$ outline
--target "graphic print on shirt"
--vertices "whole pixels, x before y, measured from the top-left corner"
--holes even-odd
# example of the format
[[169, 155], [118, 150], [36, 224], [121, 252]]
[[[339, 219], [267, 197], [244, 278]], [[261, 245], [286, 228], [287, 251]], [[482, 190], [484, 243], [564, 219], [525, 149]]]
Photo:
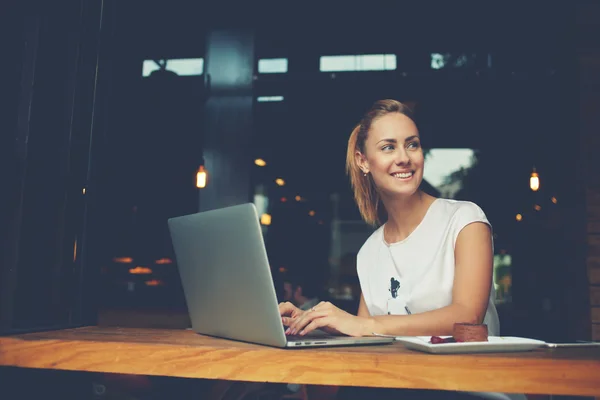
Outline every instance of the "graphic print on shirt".
[[387, 304], [387, 315], [398, 315], [407, 314], [408, 312], [406, 305], [406, 300], [403, 295], [399, 292], [401, 285], [400, 281], [395, 278], [396, 277], [391, 277], [389, 283], [388, 290], [389, 294]]
[[389, 290], [391, 294], [392, 298], [397, 298], [398, 290], [400, 287], [400, 282], [393, 277], [391, 277], [390, 282], [390, 286]]

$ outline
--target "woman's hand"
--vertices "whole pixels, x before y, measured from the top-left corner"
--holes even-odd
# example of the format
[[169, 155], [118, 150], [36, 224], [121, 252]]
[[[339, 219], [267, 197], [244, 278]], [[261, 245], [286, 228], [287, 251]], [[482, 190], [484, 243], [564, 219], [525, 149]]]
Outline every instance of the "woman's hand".
[[[331, 334], [342, 334], [350, 336], [360, 336], [371, 335], [367, 328], [368, 318], [361, 318], [348, 313], [336, 307], [332, 304], [328, 302], [321, 302], [316, 306], [307, 311], [303, 311], [289, 303], [284, 303], [280, 304], [280, 310], [283, 324], [288, 327], [286, 334], [296, 335], [294, 334], [305, 335], [316, 329], [321, 329]], [[290, 315], [286, 318], [284, 315]]]
[[279, 310], [282, 317], [282, 321], [285, 326], [289, 326], [293, 320], [303, 315], [306, 311], [301, 310], [290, 302], [283, 302], [279, 304]]

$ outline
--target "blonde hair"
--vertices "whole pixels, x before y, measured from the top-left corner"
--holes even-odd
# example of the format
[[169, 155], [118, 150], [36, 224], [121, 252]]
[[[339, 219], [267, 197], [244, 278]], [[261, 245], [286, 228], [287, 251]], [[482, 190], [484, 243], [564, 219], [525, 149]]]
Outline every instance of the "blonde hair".
[[346, 171], [349, 176], [355, 199], [361, 215], [364, 221], [371, 225], [376, 225], [380, 224], [385, 211], [380, 206], [380, 196], [370, 174], [364, 175], [357, 162], [356, 157], [357, 151], [364, 155], [365, 153], [365, 142], [368, 136], [369, 131], [374, 121], [381, 117], [391, 113], [399, 113], [405, 115], [415, 122], [413, 112], [407, 105], [395, 100], [388, 99], [375, 102], [352, 131], [348, 143], [346, 162]]

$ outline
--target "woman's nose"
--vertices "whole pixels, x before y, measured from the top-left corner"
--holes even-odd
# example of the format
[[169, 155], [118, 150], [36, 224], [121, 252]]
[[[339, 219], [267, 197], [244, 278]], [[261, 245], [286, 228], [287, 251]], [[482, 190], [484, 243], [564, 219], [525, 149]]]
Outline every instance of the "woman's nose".
[[403, 149], [401, 149], [397, 152], [397, 156], [395, 161], [397, 165], [404, 165], [409, 163], [410, 161], [410, 159], [407, 152]]

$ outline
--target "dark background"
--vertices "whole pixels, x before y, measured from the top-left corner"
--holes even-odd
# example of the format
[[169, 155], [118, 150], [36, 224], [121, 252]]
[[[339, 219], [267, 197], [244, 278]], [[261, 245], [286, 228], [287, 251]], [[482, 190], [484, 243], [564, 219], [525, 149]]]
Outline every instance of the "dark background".
[[[344, 172], [346, 142], [354, 124], [376, 99], [389, 98], [414, 102], [425, 148], [467, 148], [477, 150], [477, 164], [464, 178], [459, 198], [475, 201], [484, 209], [496, 232], [496, 251], [512, 255], [512, 303], [502, 308], [504, 332], [547, 339], [579, 336], [580, 329], [558, 321], [582, 319], [568, 316], [588, 300], [576, 294], [587, 278], [571, 273], [574, 255], [580, 251], [581, 177], [574, 173], [578, 158], [574, 8], [569, 2], [508, 2], [493, 6], [479, 2], [381, 2], [357, 3], [231, 5], [103, 1], [15, 7], [2, 74], [2, 125], [8, 151], [6, 198], [2, 209], [4, 242], [3, 287], [3, 328], [10, 330], [94, 322], [101, 310], [127, 309], [134, 314], [150, 309], [186, 312], [175, 263], [158, 265], [155, 260], [174, 259], [166, 226], [167, 217], [199, 211], [199, 193], [193, 184], [206, 142], [216, 130], [207, 124], [206, 105], [211, 96], [204, 75], [187, 78], [165, 73], [142, 78], [143, 60], [206, 57], [209, 33], [216, 30], [252, 32], [255, 71], [250, 96], [282, 95], [284, 102], [251, 104], [252, 127], [245, 157], [250, 178], [248, 201], [260, 184], [267, 188], [273, 222], [265, 235], [274, 271], [291, 268], [321, 277], [329, 277], [332, 215], [331, 194], [340, 194], [341, 220], [360, 220]], [[320, 55], [384, 53], [397, 55], [396, 71], [324, 73], [319, 71]], [[468, 65], [433, 70], [430, 64], [431, 53], [469, 54]], [[259, 74], [255, 66], [260, 58], [288, 57], [287, 74]], [[533, 193], [527, 184], [534, 165], [542, 179], [541, 191]], [[152, 268], [152, 276], [133, 276], [128, 270], [136, 266]], [[252, 163], [255, 157], [266, 159], [268, 166], [260, 169]], [[278, 188], [272, 180], [282, 176], [287, 185]], [[208, 171], [213, 183], [220, 179], [218, 171]], [[132, 263], [114, 262], [117, 257], [132, 257]], [[146, 286], [147, 280], [159, 280], [163, 285]], [[525, 217], [520, 223], [514, 219], [517, 212]], [[305, 201], [292, 201], [299, 194]]]

